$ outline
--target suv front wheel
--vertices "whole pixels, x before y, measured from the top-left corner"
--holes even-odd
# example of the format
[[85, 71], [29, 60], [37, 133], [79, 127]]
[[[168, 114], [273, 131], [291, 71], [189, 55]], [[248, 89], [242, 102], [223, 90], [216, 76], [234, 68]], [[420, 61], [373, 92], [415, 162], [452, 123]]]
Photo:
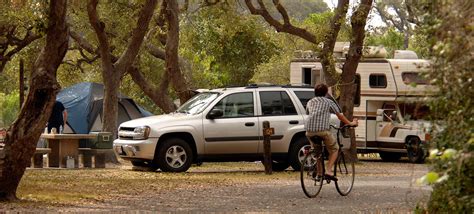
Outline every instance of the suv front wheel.
[[171, 138], [165, 140], [161, 145], [155, 157], [162, 171], [167, 172], [183, 172], [187, 171], [190, 167], [192, 162], [193, 156], [191, 148], [187, 142], [182, 139], [176, 138]]
[[308, 146], [310, 146], [308, 141], [306, 137], [299, 137], [292, 145], [290, 149], [289, 156], [289, 162], [291, 166], [295, 171], [299, 171], [301, 168], [301, 163], [304, 157], [304, 148]]

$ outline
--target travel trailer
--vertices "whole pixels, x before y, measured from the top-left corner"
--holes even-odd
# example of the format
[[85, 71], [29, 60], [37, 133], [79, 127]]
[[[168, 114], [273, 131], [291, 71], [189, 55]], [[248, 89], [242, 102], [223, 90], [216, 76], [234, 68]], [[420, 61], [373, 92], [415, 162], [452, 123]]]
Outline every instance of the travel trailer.
[[[395, 51], [393, 59], [387, 59], [385, 49], [381, 47], [364, 48], [364, 55], [359, 64], [354, 81], [358, 86], [354, 101], [354, 117], [359, 119], [359, 125], [355, 131], [357, 148], [359, 153], [371, 153], [378, 152], [384, 161], [395, 161], [406, 155], [411, 162], [422, 162], [427, 153], [425, 145], [429, 139], [428, 131], [430, 127], [429, 121], [424, 120], [429, 110], [424, 101], [433, 89], [423, 77], [421, 73], [430, 63], [426, 60], [419, 59], [413, 51]], [[291, 84], [299, 84], [314, 85], [325, 81], [320, 61], [313, 52], [306, 51], [304, 52], [295, 52], [295, 56], [290, 65], [290, 78]], [[338, 65], [335, 67], [341, 67], [347, 50], [348, 44], [337, 43], [335, 50], [335, 55]]]

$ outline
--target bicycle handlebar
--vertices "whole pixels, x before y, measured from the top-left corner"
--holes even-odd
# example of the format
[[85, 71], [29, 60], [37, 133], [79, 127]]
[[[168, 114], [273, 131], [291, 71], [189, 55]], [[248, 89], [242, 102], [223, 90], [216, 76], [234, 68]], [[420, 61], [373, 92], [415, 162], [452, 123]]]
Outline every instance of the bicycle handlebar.
[[331, 128], [333, 128], [337, 130], [341, 130], [345, 128], [347, 128], [358, 127], [356, 125], [352, 125], [346, 124], [341, 127], [337, 127], [333, 125], [330, 125]]

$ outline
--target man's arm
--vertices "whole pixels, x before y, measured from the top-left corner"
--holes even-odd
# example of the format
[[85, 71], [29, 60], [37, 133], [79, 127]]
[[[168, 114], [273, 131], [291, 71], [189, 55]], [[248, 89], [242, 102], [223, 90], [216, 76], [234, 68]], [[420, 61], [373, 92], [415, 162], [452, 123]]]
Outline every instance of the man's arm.
[[338, 118], [340, 120], [346, 124], [353, 126], [357, 126], [358, 124], [358, 120], [356, 119], [355, 118], [352, 122], [347, 119], [342, 113], [338, 113], [337, 111], [336, 115]]
[[63, 120], [64, 122], [63, 127], [65, 127], [67, 120], [68, 114], [66, 110], [64, 110], [63, 113]]

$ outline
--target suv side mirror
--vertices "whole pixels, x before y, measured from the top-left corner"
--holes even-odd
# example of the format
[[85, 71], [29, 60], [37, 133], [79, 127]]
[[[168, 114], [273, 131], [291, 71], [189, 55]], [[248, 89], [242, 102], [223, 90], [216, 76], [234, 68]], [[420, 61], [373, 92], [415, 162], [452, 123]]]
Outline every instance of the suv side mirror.
[[218, 108], [214, 109], [213, 109], [208, 113], [207, 118], [209, 119], [213, 119], [218, 118], [223, 116], [223, 111], [220, 109], [216, 109]]

